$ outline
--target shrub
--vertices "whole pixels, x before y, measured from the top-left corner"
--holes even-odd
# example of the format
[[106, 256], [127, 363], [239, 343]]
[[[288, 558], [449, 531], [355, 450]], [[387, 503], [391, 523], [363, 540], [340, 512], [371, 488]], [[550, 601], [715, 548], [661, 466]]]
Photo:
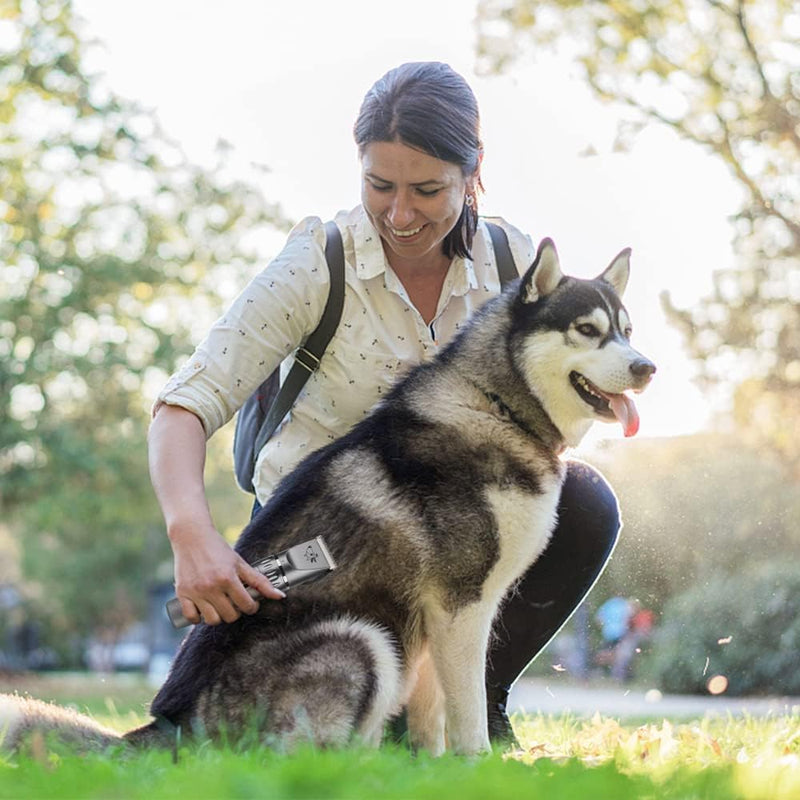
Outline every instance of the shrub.
[[722, 675], [728, 680], [727, 693], [731, 695], [760, 694], [800, 694], [800, 670], [797, 663], [800, 650], [800, 573], [795, 564], [771, 562], [754, 567], [741, 574], [719, 574], [683, 593], [675, 596], [666, 604], [655, 639], [648, 671], [662, 689], [669, 692], [705, 693], [711, 676]]

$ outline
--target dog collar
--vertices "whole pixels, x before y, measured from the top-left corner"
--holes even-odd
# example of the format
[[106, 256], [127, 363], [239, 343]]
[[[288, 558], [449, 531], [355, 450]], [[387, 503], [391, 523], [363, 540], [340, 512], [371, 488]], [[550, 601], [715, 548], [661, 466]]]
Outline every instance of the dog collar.
[[558, 453], [564, 449], [562, 437], [548, 419], [549, 426], [555, 431], [555, 435], [544, 437], [541, 432], [534, 429], [518, 414], [513, 411], [503, 400], [500, 396], [495, 393], [482, 390], [484, 395], [499, 412], [500, 416], [506, 418], [522, 430], [531, 437], [542, 443], [545, 447]]

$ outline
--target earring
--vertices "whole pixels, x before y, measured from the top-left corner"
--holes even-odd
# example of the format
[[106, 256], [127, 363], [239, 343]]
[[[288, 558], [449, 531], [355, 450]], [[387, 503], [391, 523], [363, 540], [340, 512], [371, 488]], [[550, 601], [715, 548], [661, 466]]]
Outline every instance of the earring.
[[467, 195], [465, 199], [465, 202], [466, 206], [471, 207], [474, 205], [474, 199], [473, 195]]

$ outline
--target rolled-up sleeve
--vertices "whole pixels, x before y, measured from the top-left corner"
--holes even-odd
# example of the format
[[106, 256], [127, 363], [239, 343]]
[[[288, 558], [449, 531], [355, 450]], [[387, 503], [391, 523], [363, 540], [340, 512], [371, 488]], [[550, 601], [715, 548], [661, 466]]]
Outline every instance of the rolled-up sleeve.
[[256, 276], [214, 325], [189, 359], [168, 381], [159, 394], [153, 408], [153, 414], [163, 404], [180, 406], [194, 413], [201, 421], [208, 437], [225, 424], [259, 385], [307, 338], [319, 322], [329, 291], [329, 273], [324, 255], [325, 237], [324, 226], [319, 218], [311, 217], [300, 222], [292, 231], [282, 252]]

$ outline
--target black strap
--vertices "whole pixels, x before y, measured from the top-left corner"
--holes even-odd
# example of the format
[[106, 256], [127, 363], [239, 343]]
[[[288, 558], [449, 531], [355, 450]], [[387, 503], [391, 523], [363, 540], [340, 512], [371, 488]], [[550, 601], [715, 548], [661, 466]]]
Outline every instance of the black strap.
[[340, 232], [335, 222], [330, 221], [325, 224], [326, 234], [325, 254], [330, 276], [330, 288], [323, 314], [317, 327], [295, 354], [295, 360], [271, 406], [258, 433], [253, 452], [256, 460], [262, 448], [271, 437], [294, 403], [311, 374], [316, 370], [327, 346], [336, 330], [342, 315], [345, 282], [343, 245]]
[[510, 282], [519, 277], [511, 252], [506, 232], [500, 225], [486, 221], [486, 226], [488, 230], [492, 241], [501, 287], [505, 287]]

